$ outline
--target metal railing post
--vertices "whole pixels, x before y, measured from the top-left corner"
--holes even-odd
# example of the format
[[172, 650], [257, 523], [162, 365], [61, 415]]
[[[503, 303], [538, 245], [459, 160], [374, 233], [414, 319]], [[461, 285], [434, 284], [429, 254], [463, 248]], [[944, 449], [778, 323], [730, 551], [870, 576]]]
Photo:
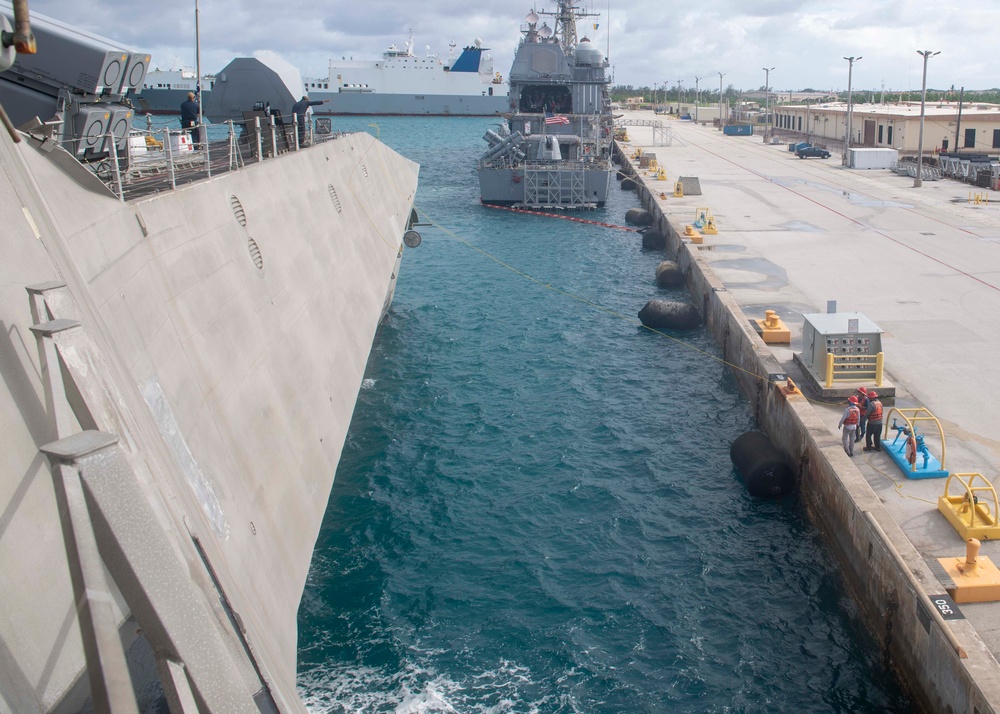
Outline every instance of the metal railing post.
[[200, 125], [200, 136], [202, 139], [204, 150], [204, 157], [207, 173], [207, 177], [211, 179], [211, 166], [209, 142], [207, 136], [207, 125]]
[[298, 117], [297, 113], [292, 113], [292, 122], [294, 130], [295, 143], [294, 144], [296, 152], [300, 149], [299, 134], [298, 128], [299, 126], [298, 121]]
[[170, 132], [169, 128], [164, 128], [164, 150], [168, 168], [168, 172], [170, 177], [170, 182], [172, 190], [176, 188], [176, 182], [171, 148], [170, 143]]
[[226, 120], [229, 128], [229, 166], [230, 170], [236, 170], [238, 167], [238, 157], [237, 159], [238, 150], [233, 120]]
[[[123, 203], [125, 202], [123, 190], [121, 173], [119, 163], [116, 144], [113, 132], [109, 132], [108, 136], [111, 146], [111, 156], [113, 163], [115, 179], [119, 200]], [[127, 134], [126, 136], [126, 141], [128, 141]]]
[[272, 114], [269, 119], [271, 142], [272, 157], [276, 157], [277, 155], [276, 128], [275, 119]]
[[255, 116], [254, 119], [256, 142], [257, 156], [258, 162], [263, 161], [262, 150], [261, 129], [259, 116]]

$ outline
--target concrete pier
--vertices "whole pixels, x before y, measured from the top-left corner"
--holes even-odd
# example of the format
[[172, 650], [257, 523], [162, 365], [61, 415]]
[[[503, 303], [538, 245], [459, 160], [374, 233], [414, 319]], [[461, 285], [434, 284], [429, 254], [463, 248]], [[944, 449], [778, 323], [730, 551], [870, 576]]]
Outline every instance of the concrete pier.
[[[846, 404], [844, 397], [812, 390], [795, 355], [802, 350], [802, 314], [827, 312], [827, 301], [836, 300], [839, 312], [860, 312], [881, 327], [889, 399], [884, 399], [886, 415], [892, 407], [925, 407], [940, 419], [947, 438], [947, 469], [954, 473], [979, 472], [996, 481], [1000, 468], [1000, 412], [992, 402], [1000, 393], [1000, 372], [993, 367], [1000, 342], [1000, 204], [968, 200], [984, 190], [948, 179], [913, 188], [913, 179], [886, 171], [844, 170], [837, 158], [800, 160], [782, 144], [765, 145], [759, 136], [727, 136], [715, 128], [664, 119], [670, 131], [654, 131], [649, 112], [625, 112], [629, 142], [619, 142], [624, 169], [636, 175], [640, 198], [667, 239], [667, 254], [685, 270], [689, 290], [753, 406], [761, 427], [798, 470], [803, 501], [841, 564], [845, 580], [884, 656], [926, 711], [982, 713], [1000, 710], [1000, 603], [954, 604], [946, 592], [953, 584], [936, 559], [965, 554], [964, 540], [937, 510], [945, 479], [908, 479], [884, 452], [864, 452], [860, 442], [851, 458], [843, 450], [837, 424]], [[772, 309], [791, 330], [791, 344], [766, 344], [751, 324]], [[700, 208], [709, 208], [716, 220], [718, 235], [684, 236]], [[654, 154], [667, 179], [661, 180], [632, 157], [637, 149]], [[673, 196], [680, 176], [698, 178], [702, 195]], [[986, 542], [982, 553], [998, 560], [1000, 543]], [[787, 376], [804, 392], [788, 392]], [[941, 450], [928, 434], [928, 443], [941, 457]], [[637, 310], [655, 289], [637, 299]]]

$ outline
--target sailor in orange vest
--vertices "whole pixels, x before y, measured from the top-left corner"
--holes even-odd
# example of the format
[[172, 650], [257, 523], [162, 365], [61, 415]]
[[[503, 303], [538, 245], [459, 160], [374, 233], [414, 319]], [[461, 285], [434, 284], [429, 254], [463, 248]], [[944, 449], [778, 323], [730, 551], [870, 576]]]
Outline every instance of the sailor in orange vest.
[[849, 403], [842, 416], [838, 424], [838, 429], [843, 429], [842, 434], [842, 443], [845, 453], [852, 457], [855, 439], [855, 435], [860, 419], [860, 411], [858, 405], [858, 398], [852, 395], [848, 399]]
[[881, 451], [881, 440], [883, 424], [883, 408], [876, 391], [872, 390], [868, 392], [869, 404], [866, 415], [867, 417], [867, 432], [865, 438], [866, 445], [863, 451]]
[[858, 388], [858, 404], [861, 416], [858, 428], [855, 437], [856, 442], [860, 441], [865, 435], [867, 418], [866, 414], [869, 403], [868, 393], [866, 387], [862, 386]]

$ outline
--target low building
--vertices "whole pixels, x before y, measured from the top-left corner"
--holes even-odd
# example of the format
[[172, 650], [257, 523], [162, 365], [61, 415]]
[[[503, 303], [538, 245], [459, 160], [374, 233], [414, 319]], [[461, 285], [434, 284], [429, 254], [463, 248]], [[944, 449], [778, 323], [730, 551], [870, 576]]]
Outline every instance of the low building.
[[[988, 152], [1000, 149], [1000, 105], [963, 102], [960, 111], [958, 102], [928, 102], [925, 107], [925, 116], [923, 150], [927, 152], [969, 150]], [[904, 153], [917, 153], [920, 133], [920, 101], [891, 104], [854, 104], [851, 125], [854, 146], [892, 148]], [[777, 130], [793, 133], [815, 143], [843, 144], [847, 129], [847, 104], [841, 102], [813, 105], [780, 105], [773, 108], [774, 125]]]

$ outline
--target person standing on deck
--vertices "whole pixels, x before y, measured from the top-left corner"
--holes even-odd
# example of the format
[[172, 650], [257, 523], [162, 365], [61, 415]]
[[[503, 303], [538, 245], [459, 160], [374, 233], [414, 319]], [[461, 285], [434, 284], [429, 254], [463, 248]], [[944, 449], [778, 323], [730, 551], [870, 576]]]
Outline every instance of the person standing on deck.
[[297, 116], [298, 136], [299, 146], [305, 145], [306, 115], [311, 106], [318, 106], [331, 100], [322, 100], [310, 101], [307, 94], [302, 96], [301, 100], [293, 104], [291, 110], [293, 114]]
[[855, 438], [855, 434], [860, 418], [860, 411], [858, 405], [858, 398], [852, 395], [848, 399], [849, 403], [842, 416], [838, 424], [838, 429], [843, 429], [842, 434], [842, 444], [845, 452], [852, 458]]
[[188, 92], [186, 101], [181, 104], [180, 108], [182, 128], [187, 129], [193, 144], [197, 146], [201, 143], [201, 130], [198, 125], [199, 113], [199, 104], [197, 100], [195, 92]]
[[883, 424], [883, 408], [877, 392], [873, 390], [868, 392], [869, 404], [867, 411], [867, 418], [868, 430], [865, 439], [866, 446], [864, 447], [864, 451], [881, 451], [881, 440]]

